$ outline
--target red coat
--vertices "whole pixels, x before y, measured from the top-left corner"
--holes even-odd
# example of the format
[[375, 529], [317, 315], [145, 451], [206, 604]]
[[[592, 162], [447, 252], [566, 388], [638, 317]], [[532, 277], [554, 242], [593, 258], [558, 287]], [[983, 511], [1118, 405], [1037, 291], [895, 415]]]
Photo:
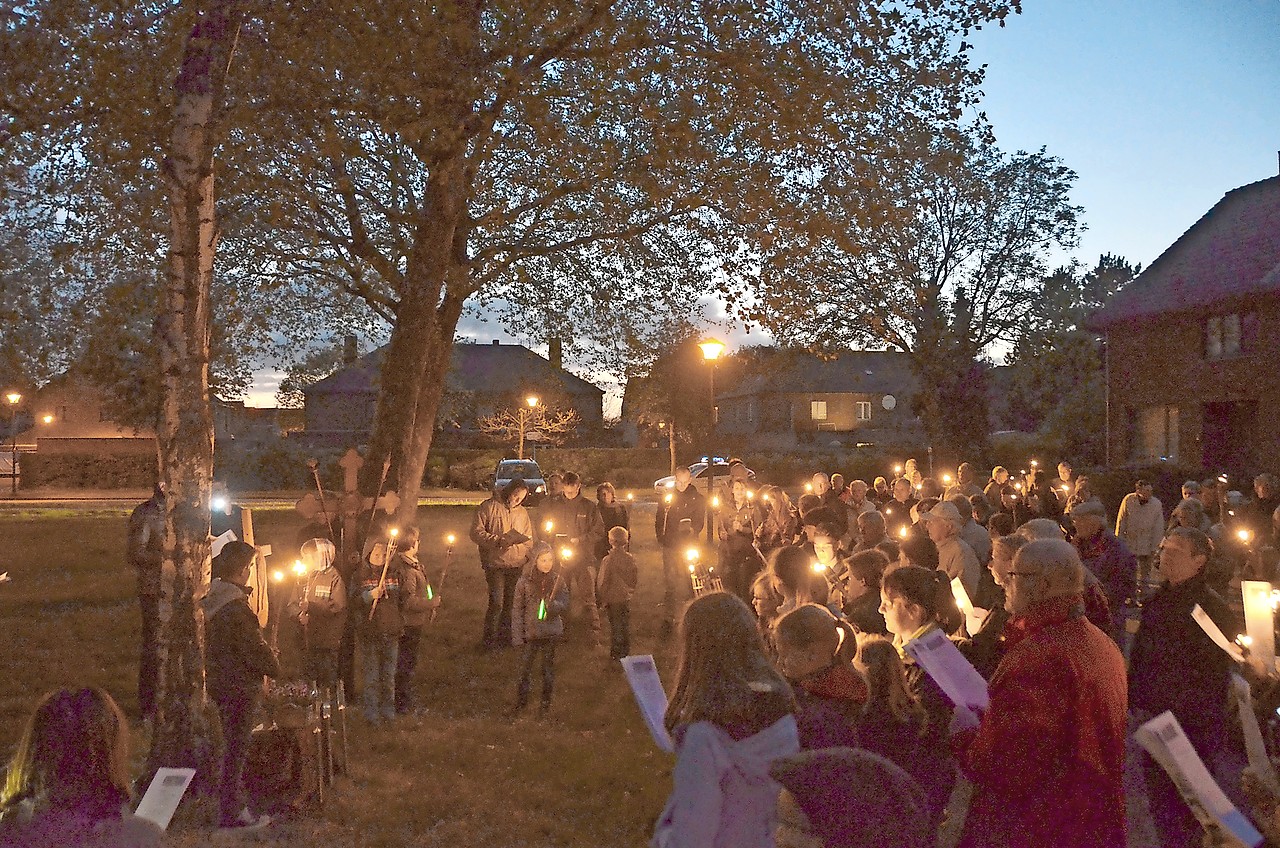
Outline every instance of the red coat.
[[991, 704], [978, 729], [953, 738], [958, 761], [975, 788], [960, 848], [1125, 848], [1126, 812], [1123, 782], [1127, 701], [1126, 666], [1115, 643], [1079, 613], [1079, 596], [1048, 601], [1025, 616], [1026, 635], [1006, 653], [990, 681]]

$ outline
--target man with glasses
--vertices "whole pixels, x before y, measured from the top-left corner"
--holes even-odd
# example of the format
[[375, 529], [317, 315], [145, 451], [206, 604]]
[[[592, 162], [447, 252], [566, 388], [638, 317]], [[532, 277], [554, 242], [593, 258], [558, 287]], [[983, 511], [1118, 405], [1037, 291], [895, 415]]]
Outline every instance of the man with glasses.
[[[1167, 583], [1146, 602], [1132, 649], [1128, 699], [1135, 726], [1169, 709], [1174, 714], [1190, 742], [1224, 786], [1231, 784], [1222, 780], [1227, 755], [1227, 706], [1231, 660], [1192, 619], [1192, 610], [1198, 604], [1230, 639], [1237, 631], [1225, 601], [1206, 583], [1205, 566], [1213, 555], [1213, 544], [1206, 534], [1195, 528], [1179, 527], [1172, 530], [1160, 547], [1158, 566]], [[1202, 828], [1162, 768], [1143, 751], [1141, 756], [1150, 810], [1164, 848], [1201, 845]]]
[[952, 743], [964, 772], [974, 784], [974, 794], [964, 826], [963, 845], [1040, 846], [1124, 846], [1126, 811], [1123, 778], [1126, 700], [1125, 663], [1115, 643], [1083, 615], [1084, 570], [1075, 549], [1063, 539], [1045, 539], [1026, 543], [1017, 551], [1006, 577], [1007, 609], [1020, 622], [1007, 651], [990, 680], [990, 703], [974, 727], [963, 728], [970, 711], [957, 708]]

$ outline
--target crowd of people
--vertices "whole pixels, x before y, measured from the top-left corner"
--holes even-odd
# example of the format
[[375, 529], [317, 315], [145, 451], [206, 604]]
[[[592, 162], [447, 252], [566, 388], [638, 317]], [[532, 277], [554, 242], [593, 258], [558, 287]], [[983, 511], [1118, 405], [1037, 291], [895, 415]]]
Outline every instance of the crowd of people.
[[[1124, 762], [1136, 726], [1170, 710], [1223, 788], [1234, 797], [1242, 761], [1227, 709], [1232, 662], [1191, 618], [1197, 605], [1228, 635], [1241, 630], [1240, 579], [1274, 579], [1280, 546], [1280, 484], [1260, 474], [1249, 499], [1220, 480], [1188, 481], [1168, 514], [1147, 480], [1138, 479], [1113, 518], [1088, 482], [1064, 462], [1053, 480], [1039, 467], [1018, 476], [997, 465], [984, 484], [968, 462], [936, 481], [910, 462], [871, 483], [816, 471], [795, 500], [780, 486], [761, 484], [737, 461], [720, 488], [703, 493], [683, 466], [658, 498], [653, 529], [662, 554], [662, 637], [678, 634], [678, 666], [665, 723], [677, 746], [674, 789], [653, 833], [654, 846], [923, 846], [946, 832], [960, 846], [1124, 846], [1126, 828]], [[541, 713], [553, 703], [556, 649], [575, 621], [581, 638], [616, 660], [631, 654], [630, 609], [639, 578], [628, 506], [607, 481], [588, 499], [578, 474], [553, 474], [536, 525], [525, 505], [529, 487], [517, 478], [478, 506], [470, 528], [489, 589], [478, 649], [523, 651], [510, 717], [528, 709], [538, 665]], [[308, 577], [288, 611], [304, 632], [304, 672], [322, 688], [342, 680], [344, 642], [359, 648], [364, 716], [373, 725], [416, 710], [413, 680], [422, 629], [441, 602], [418, 560], [419, 531], [411, 526], [366, 549], [356, 569], [343, 573], [332, 540], [307, 528], [300, 546]], [[53, 693], [38, 706], [0, 794], [0, 835], [27, 834], [45, 814], [53, 832], [84, 832], [84, 845], [124, 827], [147, 845], [147, 824], [130, 818], [120, 764], [127, 728], [109, 695], [93, 689]], [[229, 541], [215, 559], [205, 596], [208, 690], [221, 718], [224, 746], [219, 823], [227, 829], [260, 829], [267, 821], [246, 806], [241, 776], [262, 681], [280, 670], [248, 603], [253, 545]], [[138, 697], [145, 715], [155, 710], [154, 636], [164, 492], [159, 489], [129, 520], [129, 559], [138, 569], [143, 628]], [[1160, 765], [1140, 753], [1141, 777], [1161, 846], [1199, 846], [1204, 828]], [[913, 641], [948, 638], [989, 683], [989, 706], [956, 705], [913, 657]], [[694, 591], [689, 562], [713, 562], [720, 582]], [[66, 753], [72, 737], [102, 750], [89, 759]]]

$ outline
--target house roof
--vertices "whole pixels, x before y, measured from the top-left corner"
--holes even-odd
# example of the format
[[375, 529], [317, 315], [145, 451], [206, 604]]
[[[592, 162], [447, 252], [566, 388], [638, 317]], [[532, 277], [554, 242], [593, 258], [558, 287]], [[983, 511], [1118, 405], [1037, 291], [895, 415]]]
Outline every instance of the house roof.
[[[520, 391], [532, 384], [556, 383], [568, 394], [603, 396], [603, 390], [565, 370], [552, 365], [549, 361], [521, 345], [456, 343], [453, 347], [451, 366], [446, 379], [448, 388], [455, 391], [479, 391], [499, 393]], [[376, 393], [387, 346], [384, 345], [359, 358], [350, 365], [304, 389], [304, 395], [319, 394], [353, 394]]]
[[1089, 317], [1088, 326], [1099, 329], [1160, 314], [1200, 309], [1251, 295], [1280, 292], [1280, 175], [1231, 190], [1132, 282], [1115, 295], [1105, 307]]
[[757, 351], [755, 361], [742, 364], [744, 376], [735, 387], [719, 396], [726, 399], [772, 393], [802, 393], [909, 394], [916, 390], [917, 381], [906, 353], [890, 351], [846, 351], [829, 360], [807, 352], [782, 350], [767, 351]]

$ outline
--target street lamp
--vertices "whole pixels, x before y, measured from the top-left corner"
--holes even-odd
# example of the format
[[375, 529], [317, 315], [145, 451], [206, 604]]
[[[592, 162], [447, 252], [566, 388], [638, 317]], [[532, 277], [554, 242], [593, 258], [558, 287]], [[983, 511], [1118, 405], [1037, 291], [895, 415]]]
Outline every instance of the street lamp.
[[12, 444], [11, 451], [11, 492], [15, 497], [17, 493], [18, 469], [17, 459], [16, 424], [17, 404], [21, 401], [22, 395], [14, 390], [5, 395], [10, 405], [9, 425]]
[[[726, 347], [724, 343], [714, 338], [709, 338], [697, 344], [702, 352], [704, 360], [709, 363], [710, 415], [709, 444], [711, 448], [708, 452], [708, 505], [714, 492], [715, 482], [715, 466], [714, 445], [717, 420], [714, 375], [716, 362], [723, 353]], [[713, 513], [709, 505], [707, 515], [707, 537], [709, 543], [714, 543]]]
[[526, 433], [529, 424], [533, 420], [540, 402], [539, 396], [530, 394], [525, 399], [526, 406], [517, 409], [518, 435], [518, 458], [523, 460]]

